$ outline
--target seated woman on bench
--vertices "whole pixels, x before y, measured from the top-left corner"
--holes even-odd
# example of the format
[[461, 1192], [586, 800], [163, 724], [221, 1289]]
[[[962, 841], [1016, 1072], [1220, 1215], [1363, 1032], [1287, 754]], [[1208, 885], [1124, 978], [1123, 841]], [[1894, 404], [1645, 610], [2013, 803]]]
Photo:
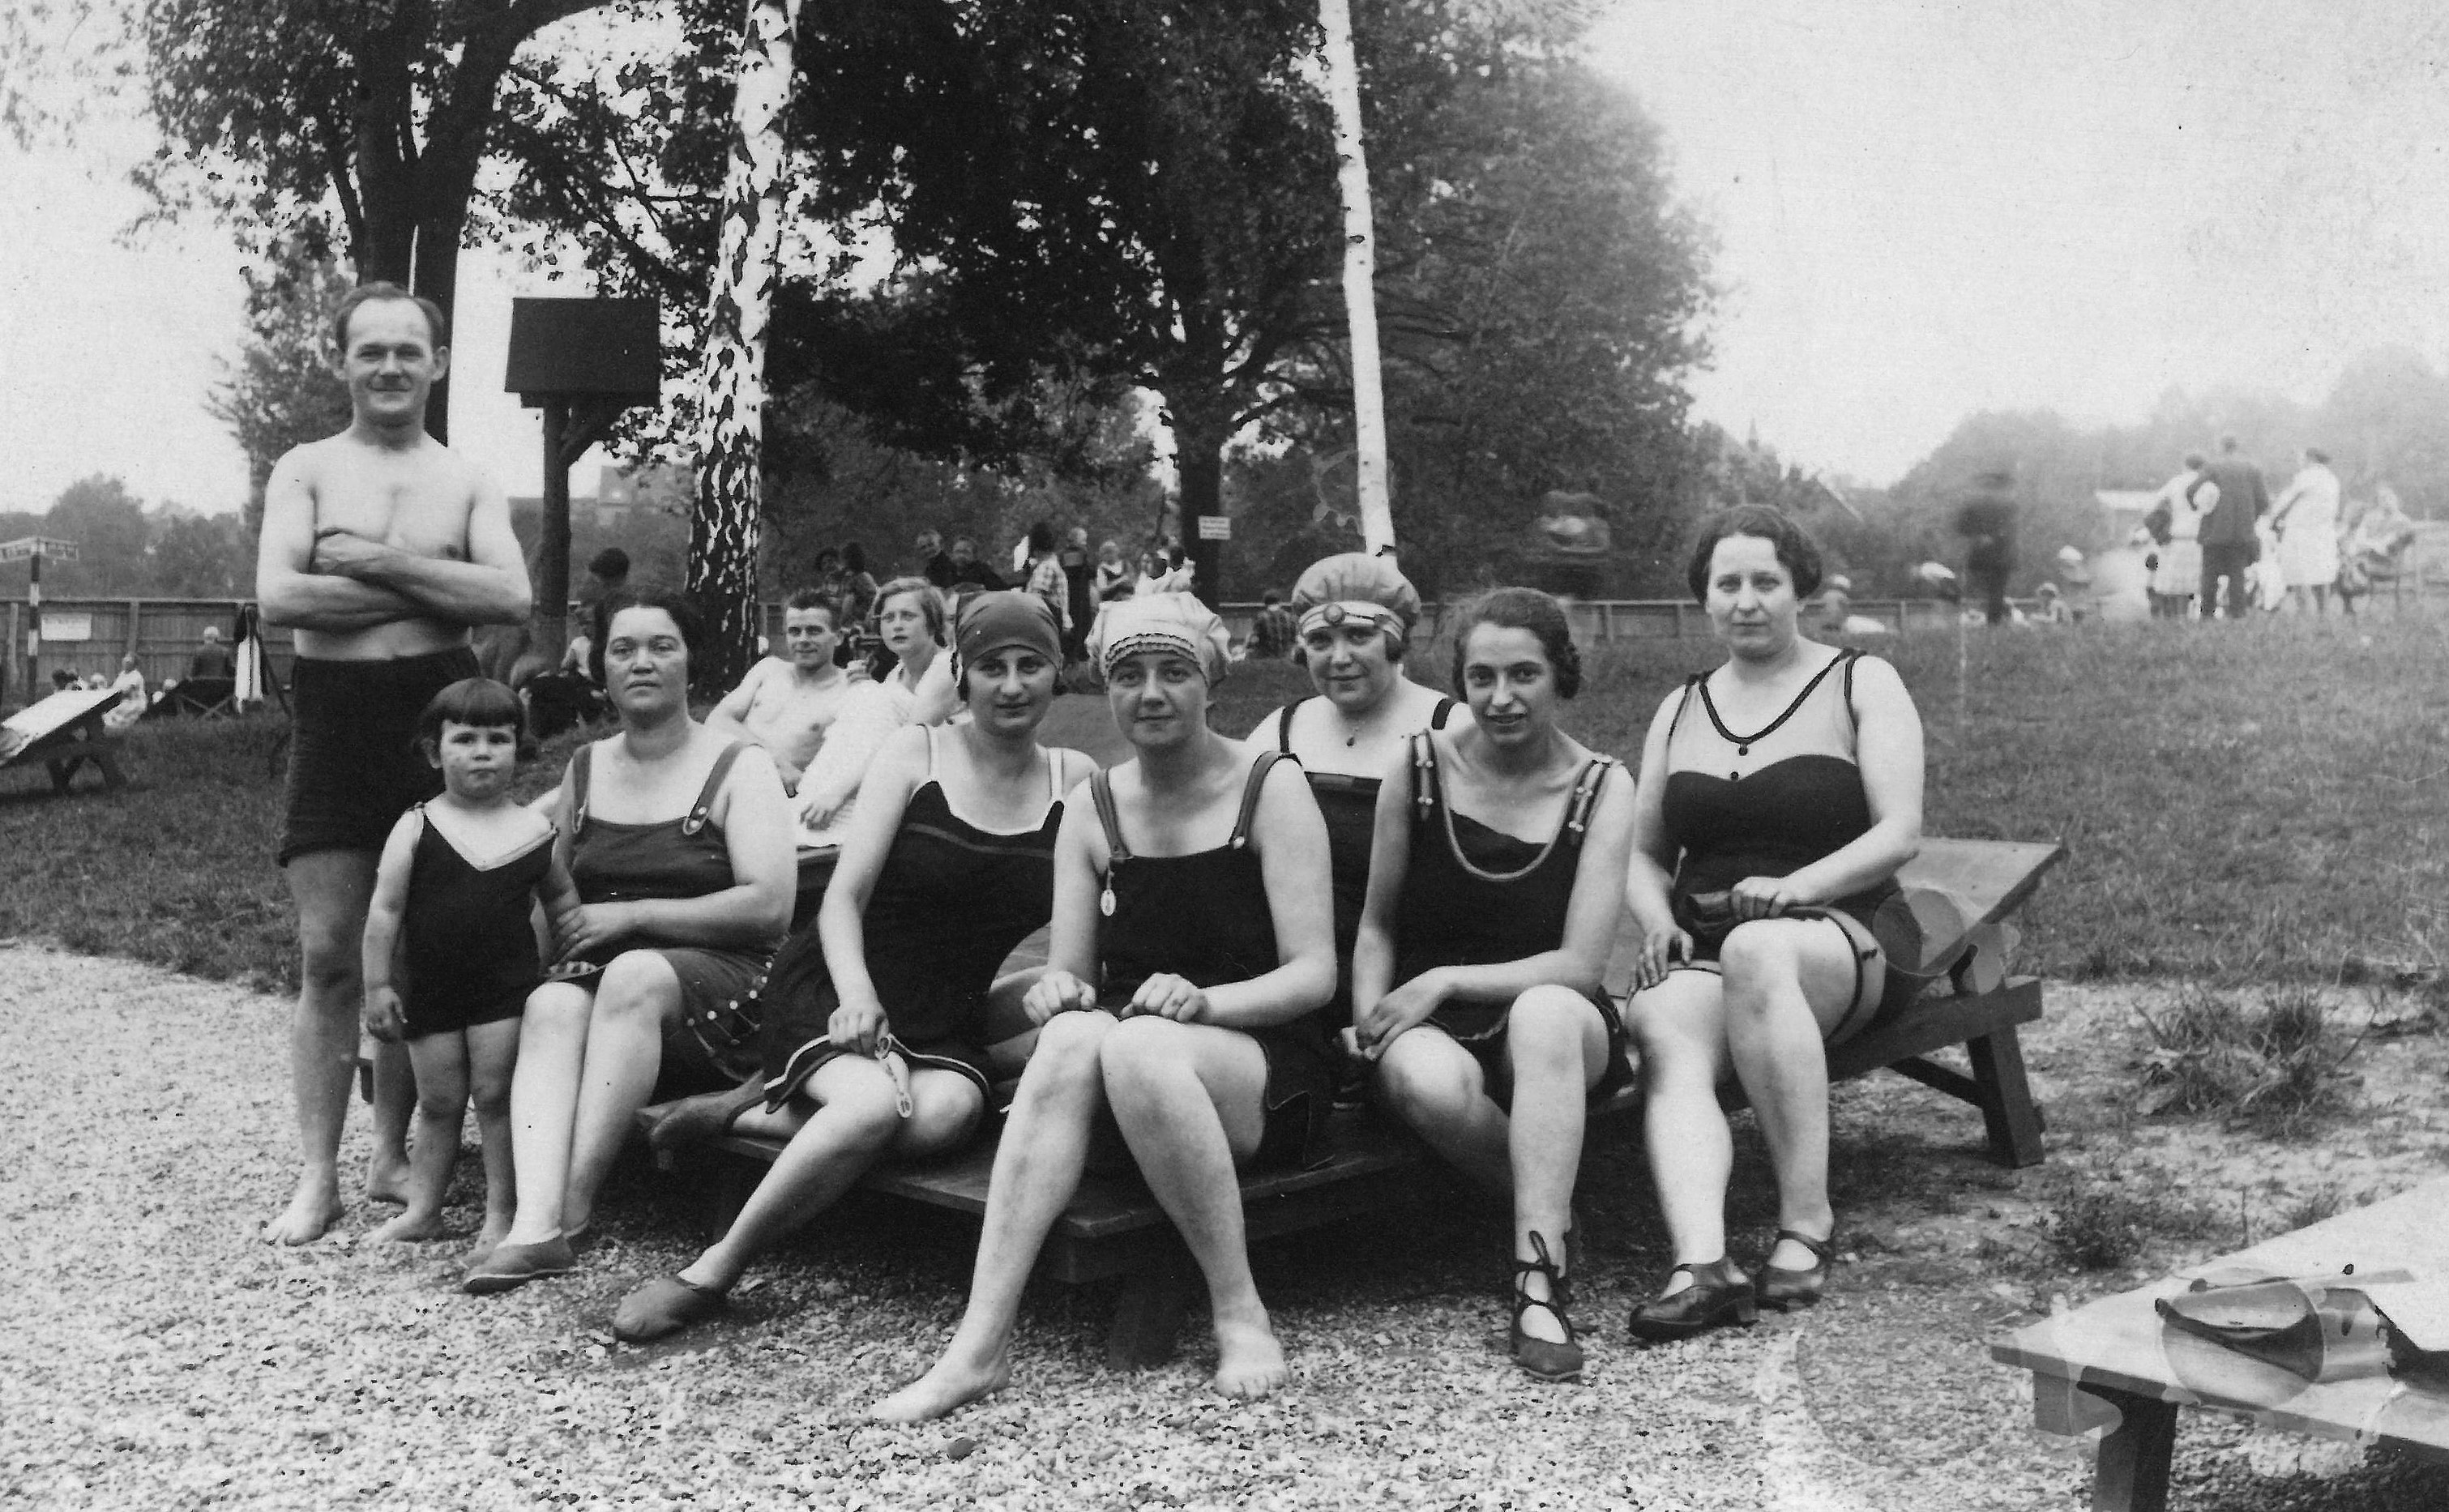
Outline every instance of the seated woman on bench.
[[624, 589], [607, 599], [603, 660], [620, 733], [575, 751], [550, 809], [581, 903], [565, 922], [560, 963], [528, 999], [511, 1092], [517, 1211], [505, 1240], [470, 1269], [461, 1287], [477, 1294], [502, 1292], [572, 1268], [571, 1239], [590, 1225], [595, 1198], [640, 1110], [662, 1083], [681, 1092], [732, 1087], [756, 1068], [757, 1027], [742, 1003], [752, 998], [791, 913], [792, 860], [787, 803], [771, 760], [757, 746], [724, 740], [689, 716], [689, 669], [704, 632], [695, 608], [674, 591]]
[[1601, 985], [1621, 909], [1632, 831], [1633, 789], [1613, 758], [1588, 751], [1555, 725], [1560, 706], [1579, 690], [1580, 664], [1561, 604], [1535, 589], [1501, 588], [1469, 605], [1458, 623], [1454, 679], [1473, 717], [1457, 734], [1417, 733], [1386, 772], [1379, 798], [1367, 905], [1354, 959], [1355, 1042], [1377, 1063], [1381, 1097], [1398, 1115], [1476, 1185], [1513, 1197], [1516, 1277], [1511, 1344], [1516, 1365], [1542, 1380], [1572, 1379], [1584, 1363], [1565, 1311], [1572, 1193], [1582, 1148], [1585, 1102], [1604, 1101], [1631, 1079], [1623, 1024]]
[[1425, 728], [1445, 729], [1458, 709], [1457, 701], [1404, 676], [1408, 636], [1420, 612], [1420, 597], [1390, 558], [1352, 552], [1323, 558], [1303, 572], [1293, 589], [1298, 652], [1317, 693], [1270, 712], [1246, 738], [1298, 757], [1327, 825], [1339, 985], [1325, 1014], [1331, 1033], [1351, 1023], [1351, 961], [1369, 879], [1379, 777], [1403, 751], [1405, 738]]
[[1012, 949], [1051, 917], [1054, 846], [1066, 793], [1096, 769], [1088, 756], [1037, 743], [1062, 664], [1061, 631], [1043, 599], [1004, 591], [973, 598], [955, 636], [960, 690], [973, 718], [962, 726], [904, 728], [887, 741], [863, 779], [854, 822], [814, 928], [796, 932], [778, 953], [762, 993], [764, 1076], [737, 1090], [685, 1101], [653, 1131], [659, 1146], [701, 1141], [734, 1129], [790, 1140], [723, 1236], [679, 1274], [647, 1281], [621, 1302], [613, 1332], [639, 1343], [670, 1334], [716, 1311], [756, 1256], [826, 1208], [880, 1158], [940, 1155], [969, 1140], [983, 1124], [993, 1080], [1017, 1074], [1032, 1041], [1019, 999], [1039, 972], [996, 973]]
[[1009, 1343], [1024, 1285], [1047, 1234], [1077, 1189], [1100, 1117], [1109, 1111], [1133, 1159], [1205, 1275], [1220, 1355], [1214, 1385], [1227, 1396], [1255, 1397], [1281, 1386], [1288, 1372], [1248, 1268], [1238, 1168], [1306, 1161], [1332, 1095], [1327, 1039], [1317, 1013], [1333, 993], [1334, 967], [1324, 825], [1299, 770], [1271, 752], [1215, 735], [1206, 724], [1209, 686], [1227, 667], [1227, 634], [1217, 617], [1189, 594], [1157, 593], [1108, 606], [1090, 638], [1115, 719], [1138, 754], [1068, 802], [1057, 844], [1050, 967], [1023, 1002], [1041, 1028], [996, 1154], [969, 1306], [944, 1354], [923, 1377], [877, 1404], [875, 1417], [902, 1423], [938, 1417], [1002, 1387], [1010, 1377]]
[[[1669, 1340], [1818, 1301], [1833, 1256], [1825, 1046], [1856, 1035], [1879, 1015], [1887, 986], [1911, 983], [1888, 968], [1871, 924], [1919, 845], [1924, 775], [1921, 722], [1907, 690], [1887, 661], [1810, 642], [1798, 632], [1799, 608], [1821, 582], [1821, 557], [1811, 539], [1781, 511], [1747, 505], [1705, 522], [1687, 576], [1730, 656], [1714, 673], [1693, 676], [1657, 710], [1644, 747], [1628, 901], [1643, 938], [1629, 1021], [1643, 1052], [1647, 1149], [1677, 1261], [1663, 1293], [1634, 1310], [1630, 1330], [1640, 1339]], [[1779, 1182], [1778, 1239], [1756, 1276], [1747, 1276], [1727, 1255], [1724, 1211], [1732, 1140], [1715, 1088], [1730, 1066], [1754, 1110]]]

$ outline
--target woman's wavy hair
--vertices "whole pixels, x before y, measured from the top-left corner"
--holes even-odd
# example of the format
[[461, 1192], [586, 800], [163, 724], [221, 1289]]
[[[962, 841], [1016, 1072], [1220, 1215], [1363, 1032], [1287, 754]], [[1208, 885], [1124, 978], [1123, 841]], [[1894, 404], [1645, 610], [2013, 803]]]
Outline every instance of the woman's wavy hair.
[[677, 589], [652, 586], [645, 587], [624, 587], [605, 597], [600, 614], [604, 634], [588, 650], [589, 672], [599, 688], [606, 685], [606, 643], [610, 639], [612, 622], [620, 612], [634, 608], [661, 610], [671, 619], [681, 634], [691, 673], [701, 664], [705, 633], [704, 617], [692, 599]]
[[1488, 625], [1527, 630], [1535, 636], [1553, 672], [1559, 696], [1570, 700], [1579, 693], [1582, 679], [1581, 660], [1564, 607], [1557, 599], [1540, 590], [1511, 585], [1494, 589], [1466, 603], [1458, 615], [1454, 629], [1452, 679], [1455, 697], [1465, 699], [1465, 671], [1469, 635], [1476, 626]]
[[1792, 578], [1798, 598], [1808, 599], [1820, 589], [1823, 574], [1822, 556], [1809, 533], [1784, 511], [1763, 505], [1740, 505], [1712, 513], [1700, 523], [1687, 565], [1687, 583], [1696, 602], [1707, 603], [1710, 562], [1717, 545], [1732, 537], [1751, 537], [1770, 541], [1776, 556]]

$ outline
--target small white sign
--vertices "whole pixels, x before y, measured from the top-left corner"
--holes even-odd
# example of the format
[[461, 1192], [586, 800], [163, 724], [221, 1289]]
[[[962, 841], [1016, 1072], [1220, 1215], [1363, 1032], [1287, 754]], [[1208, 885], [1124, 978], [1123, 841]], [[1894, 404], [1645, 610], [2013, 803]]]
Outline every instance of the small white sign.
[[1197, 518], [1197, 538], [1202, 540], [1227, 541], [1231, 540], [1231, 518], [1226, 516], [1202, 515]]
[[89, 613], [50, 611], [44, 614], [41, 622], [41, 633], [44, 639], [54, 641], [90, 641], [93, 638], [92, 617]]

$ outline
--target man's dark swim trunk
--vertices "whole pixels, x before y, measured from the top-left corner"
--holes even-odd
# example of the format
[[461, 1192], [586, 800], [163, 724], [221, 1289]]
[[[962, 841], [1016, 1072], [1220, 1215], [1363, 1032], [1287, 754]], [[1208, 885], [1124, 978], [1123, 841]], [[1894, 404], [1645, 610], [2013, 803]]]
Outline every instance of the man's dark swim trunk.
[[453, 681], [481, 675], [473, 650], [463, 647], [409, 658], [370, 661], [297, 659], [293, 673], [294, 721], [288, 771], [286, 817], [277, 863], [284, 866], [300, 854], [332, 849], [379, 852], [395, 822], [408, 808], [441, 793], [441, 776], [415, 745], [417, 718], [435, 695]]

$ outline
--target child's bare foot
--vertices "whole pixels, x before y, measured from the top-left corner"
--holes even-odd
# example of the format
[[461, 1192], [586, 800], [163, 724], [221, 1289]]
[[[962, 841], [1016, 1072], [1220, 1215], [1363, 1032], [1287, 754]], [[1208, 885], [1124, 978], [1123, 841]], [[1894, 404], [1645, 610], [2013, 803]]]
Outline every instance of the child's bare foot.
[[369, 1201], [404, 1206], [410, 1201], [409, 1189], [410, 1163], [404, 1152], [376, 1152], [370, 1161], [365, 1183], [365, 1196]]
[[1011, 1378], [1009, 1350], [999, 1350], [992, 1359], [982, 1363], [960, 1361], [948, 1354], [918, 1379], [872, 1406], [870, 1419], [889, 1423], [916, 1423], [941, 1418], [1005, 1387]]
[[366, 1242], [423, 1242], [444, 1236], [444, 1228], [439, 1211], [419, 1213], [412, 1209], [380, 1225], [366, 1235]]
[[1217, 1321], [1215, 1330], [1221, 1357], [1213, 1382], [1216, 1390], [1228, 1397], [1253, 1399], [1266, 1395], [1284, 1384], [1290, 1373], [1281, 1348], [1263, 1312], [1254, 1320]]
[[344, 1211], [337, 1194], [337, 1177], [332, 1173], [302, 1173], [296, 1192], [284, 1212], [265, 1225], [260, 1235], [264, 1242], [290, 1246], [309, 1244], [322, 1237], [342, 1215]]

